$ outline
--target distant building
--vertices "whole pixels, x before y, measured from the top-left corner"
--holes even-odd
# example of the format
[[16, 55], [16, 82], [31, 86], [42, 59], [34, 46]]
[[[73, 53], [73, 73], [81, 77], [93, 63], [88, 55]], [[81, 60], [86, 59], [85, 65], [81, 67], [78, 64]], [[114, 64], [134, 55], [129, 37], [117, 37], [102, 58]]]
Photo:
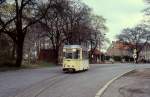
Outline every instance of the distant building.
[[[113, 41], [111, 45], [108, 49], [107, 52], [107, 56], [114, 57], [115, 56], [116, 57], [117, 56], [123, 58], [124, 57], [133, 58], [133, 56], [135, 45], [132, 44], [119, 41]], [[143, 60], [147, 62], [150, 62], [150, 43], [148, 43], [145, 45], [142, 43], [141, 43], [138, 45], [141, 49], [142, 47], [142, 50], [139, 55], [139, 59], [137, 60], [142, 61], [143, 61]]]
[[150, 62], [150, 44], [148, 42], [142, 49], [142, 51], [140, 53], [140, 60], [144, 59], [145, 60], [149, 62]]
[[128, 43], [126, 43], [119, 41], [115, 41], [117, 42], [113, 41], [111, 46], [109, 47], [107, 51], [107, 55], [112, 56], [127, 56], [132, 57], [133, 55], [133, 50], [132, 52], [133, 45]]

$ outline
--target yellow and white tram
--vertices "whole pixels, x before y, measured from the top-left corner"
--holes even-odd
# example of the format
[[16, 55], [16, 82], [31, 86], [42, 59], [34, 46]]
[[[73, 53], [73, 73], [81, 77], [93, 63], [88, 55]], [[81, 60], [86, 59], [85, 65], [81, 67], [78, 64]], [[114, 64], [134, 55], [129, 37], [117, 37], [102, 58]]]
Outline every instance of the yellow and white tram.
[[90, 66], [89, 65], [88, 53], [88, 49], [83, 47], [79, 45], [65, 45], [63, 49], [64, 54], [63, 63], [63, 71], [67, 72], [66, 71], [72, 72], [77, 71], [79, 71], [88, 70]]

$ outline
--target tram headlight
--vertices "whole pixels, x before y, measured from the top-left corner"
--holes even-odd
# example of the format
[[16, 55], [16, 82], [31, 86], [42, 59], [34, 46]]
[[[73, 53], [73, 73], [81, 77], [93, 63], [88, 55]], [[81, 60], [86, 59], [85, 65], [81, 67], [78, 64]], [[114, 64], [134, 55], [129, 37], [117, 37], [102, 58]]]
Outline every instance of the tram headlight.
[[63, 52], [66, 52], [66, 49], [63, 49]]
[[73, 52], [76, 52], [76, 49], [72, 49]]

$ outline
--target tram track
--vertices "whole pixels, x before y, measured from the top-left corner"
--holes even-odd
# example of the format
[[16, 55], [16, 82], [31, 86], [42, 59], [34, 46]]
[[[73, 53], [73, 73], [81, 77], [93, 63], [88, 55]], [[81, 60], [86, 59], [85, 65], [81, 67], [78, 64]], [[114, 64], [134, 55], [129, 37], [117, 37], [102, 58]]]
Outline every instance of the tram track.
[[56, 84], [57, 83], [58, 83], [65, 79], [69, 77], [69, 75], [67, 74], [63, 75], [57, 74], [58, 75], [54, 75], [53, 77], [48, 78], [36, 83], [31, 85], [20, 91], [19, 90], [19, 94], [18, 92], [14, 97], [37, 97], [47, 89]]
[[149, 65], [135, 65], [137, 66], [131, 64], [123, 65], [113, 65], [105, 64], [106, 66], [99, 64], [95, 64], [90, 67], [89, 71], [85, 72], [69, 73], [62, 73], [62, 71], [60, 71], [60, 68], [44, 69], [32, 70], [30, 73], [29, 71], [19, 72], [19, 74], [16, 70], [14, 74], [10, 73], [3, 74], [0, 76], [1, 82], [0, 93], [0, 97], [92, 97], [99, 96], [99, 94], [98, 89], [100, 92], [103, 86], [109, 81], [115, 77], [129, 70], [138, 68], [142, 68], [144, 67], [148, 69]]

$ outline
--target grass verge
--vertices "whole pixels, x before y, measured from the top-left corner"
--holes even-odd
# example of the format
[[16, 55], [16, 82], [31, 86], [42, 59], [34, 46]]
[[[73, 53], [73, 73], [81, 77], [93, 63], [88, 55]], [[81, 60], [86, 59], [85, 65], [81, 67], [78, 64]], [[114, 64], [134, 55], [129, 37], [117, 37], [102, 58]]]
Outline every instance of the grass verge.
[[22, 64], [22, 66], [18, 68], [16, 67], [12, 67], [6, 66], [7, 67], [3, 66], [5, 67], [0, 67], [0, 72], [13, 71], [23, 69], [32, 69], [45, 68], [49, 68], [57, 66], [56, 65], [52, 63], [44, 62], [39, 62], [36, 64], [30, 64], [26, 63]]

